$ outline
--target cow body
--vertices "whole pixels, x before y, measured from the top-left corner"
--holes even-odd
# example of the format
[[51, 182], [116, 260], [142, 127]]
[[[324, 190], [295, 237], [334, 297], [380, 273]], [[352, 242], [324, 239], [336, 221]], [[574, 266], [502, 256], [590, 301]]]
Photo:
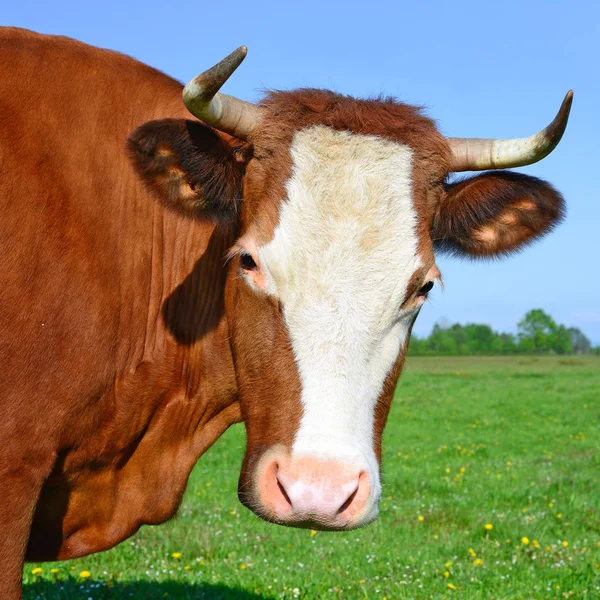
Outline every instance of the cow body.
[[[0, 362], [1, 368], [0, 529], [7, 533], [0, 544], [0, 563], [6, 565], [28, 545], [27, 557], [35, 560], [73, 557], [108, 548], [135, 532], [142, 523], [160, 523], [174, 514], [195, 461], [230, 424], [239, 420], [236, 385], [224, 314], [224, 272], [219, 266], [233, 239], [234, 231], [182, 219], [152, 200], [126, 157], [125, 139], [137, 125], [156, 118], [182, 114], [180, 84], [125, 57], [71, 41], [5, 29], [0, 40], [2, 72], [0, 87], [0, 250], [4, 258], [0, 273]], [[131, 89], [143, 90], [148, 101], [131, 103]], [[25, 523], [31, 518], [31, 536]]]
[[452, 165], [452, 146], [417, 109], [389, 100], [358, 100], [319, 90], [272, 93], [262, 102], [260, 122], [254, 128], [247, 105], [243, 134], [186, 118], [178, 82], [132, 59], [72, 41], [8, 28], [0, 32], [0, 307], [0, 531], [1, 598], [19, 598], [22, 561], [71, 558], [110, 548], [144, 525], [163, 522], [175, 513], [192, 466], [230, 424], [244, 420], [248, 442], [238, 488], [241, 501], [266, 520], [293, 526], [350, 530], [375, 519], [380, 492], [381, 437], [413, 324], [438, 273], [434, 249], [478, 257], [511, 252], [551, 229], [562, 217], [562, 197], [546, 183], [524, 175], [494, 172], [453, 184], [445, 182]]

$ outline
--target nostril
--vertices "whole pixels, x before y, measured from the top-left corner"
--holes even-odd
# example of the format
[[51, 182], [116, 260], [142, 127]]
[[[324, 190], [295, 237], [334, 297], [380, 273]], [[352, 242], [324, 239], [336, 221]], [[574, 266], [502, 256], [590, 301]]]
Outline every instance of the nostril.
[[267, 462], [261, 470], [256, 481], [255, 488], [259, 505], [263, 506], [268, 512], [271, 518], [283, 518], [288, 516], [294, 512], [293, 494], [289, 491], [293, 489], [294, 480], [287, 475], [285, 467], [280, 460], [275, 459]]
[[[353, 489], [348, 495], [346, 499], [336, 512], [338, 516], [344, 514], [351, 518], [361, 511], [368, 501], [371, 491], [370, 481], [368, 472], [362, 471], [354, 482]], [[350, 491], [351, 487], [346, 490]]]
[[278, 478], [276, 479], [278, 488], [282, 495], [285, 500], [292, 509], [293, 507], [292, 503], [284, 487], [281, 483], [279, 479]]
[[355, 489], [340, 507], [337, 512], [338, 515], [344, 512], [352, 503], [356, 497], [358, 492], [359, 487], [358, 483]]

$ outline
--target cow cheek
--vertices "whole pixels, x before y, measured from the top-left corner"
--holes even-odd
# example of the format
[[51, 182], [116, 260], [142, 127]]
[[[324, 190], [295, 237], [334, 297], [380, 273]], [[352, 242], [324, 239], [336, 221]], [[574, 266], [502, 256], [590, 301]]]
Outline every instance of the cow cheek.
[[374, 452], [378, 462], [381, 466], [382, 444], [382, 437], [398, 382], [404, 363], [406, 355], [406, 349], [408, 345], [408, 339], [396, 361], [393, 367], [387, 375], [382, 392], [375, 407], [374, 430], [373, 441], [374, 439]]
[[276, 444], [290, 448], [299, 425], [301, 413], [299, 376], [285, 325], [277, 302], [268, 296], [259, 294], [249, 289], [245, 282], [240, 281], [235, 309], [232, 338], [235, 364], [242, 413], [247, 433], [247, 454], [251, 454], [256, 450]]

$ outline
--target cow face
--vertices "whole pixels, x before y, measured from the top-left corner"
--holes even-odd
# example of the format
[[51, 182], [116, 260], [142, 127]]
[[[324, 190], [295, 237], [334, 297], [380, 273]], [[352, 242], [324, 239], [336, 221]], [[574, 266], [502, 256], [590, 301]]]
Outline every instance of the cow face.
[[[242, 212], [243, 230], [234, 250], [238, 261], [237, 306], [232, 322], [244, 315], [269, 315], [255, 328], [233, 327], [232, 337], [248, 439], [248, 450], [240, 483], [241, 500], [272, 521], [334, 528], [358, 526], [375, 518], [380, 491], [379, 464], [381, 436], [411, 328], [426, 295], [427, 286], [438, 278], [430, 239], [421, 225], [421, 214], [433, 189], [440, 186], [446, 146], [429, 120], [402, 106], [402, 131], [360, 126], [368, 116], [380, 123], [389, 107], [384, 103], [362, 103], [319, 92], [271, 96], [267, 104], [273, 119], [267, 119], [252, 140], [254, 154], [247, 167]], [[418, 134], [430, 141], [426, 153], [410, 144]], [[264, 381], [264, 387], [255, 385], [257, 377]]]
[[439, 279], [434, 248], [480, 257], [510, 252], [550, 229], [561, 217], [562, 199], [548, 184], [524, 175], [494, 172], [453, 184], [445, 182], [450, 166], [450, 147], [431, 122], [412, 107], [388, 101], [360, 101], [325, 92], [309, 90], [270, 95], [263, 103], [264, 116], [240, 152], [231, 141], [203, 125], [179, 121], [150, 123], [135, 131], [129, 143], [139, 172], [164, 203], [189, 215], [237, 223], [240, 232], [229, 254], [226, 309], [243, 417], [247, 431], [247, 448], [238, 489], [242, 502], [266, 520], [289, 525], [333, 529], [351, 529], [375, 519], [380, 492], [381, 436], [414, 322], [432, 285]]

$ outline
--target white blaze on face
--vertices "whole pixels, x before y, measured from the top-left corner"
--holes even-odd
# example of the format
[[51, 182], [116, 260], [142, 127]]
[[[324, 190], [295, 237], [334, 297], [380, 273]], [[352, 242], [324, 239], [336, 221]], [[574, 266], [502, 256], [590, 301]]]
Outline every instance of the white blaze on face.
[[280, 299], [301, 381], [303, 414], [293, 448], [293, 455], [307, 454], [322, 459], [341, 459], [368, 470], [374, 494], [379, 495], [378, 468], [373, 449], [373, 428], [375, 407], [386, 377], [396, 360], [401, 345], [405, 343], [414, 312], [400, 312], [410, 278], [421, 264], [417, 251], [417, 218], [412, 199], [412, 150], [407, 146], [379, 138], [316, 126], [296, 133], [291, 148], [293, 172], [287, 184], [287, 199], [282, 202], [279, 223], [271, 242], [259, 249], [259, 260], [267, 278], [267, 291]]

